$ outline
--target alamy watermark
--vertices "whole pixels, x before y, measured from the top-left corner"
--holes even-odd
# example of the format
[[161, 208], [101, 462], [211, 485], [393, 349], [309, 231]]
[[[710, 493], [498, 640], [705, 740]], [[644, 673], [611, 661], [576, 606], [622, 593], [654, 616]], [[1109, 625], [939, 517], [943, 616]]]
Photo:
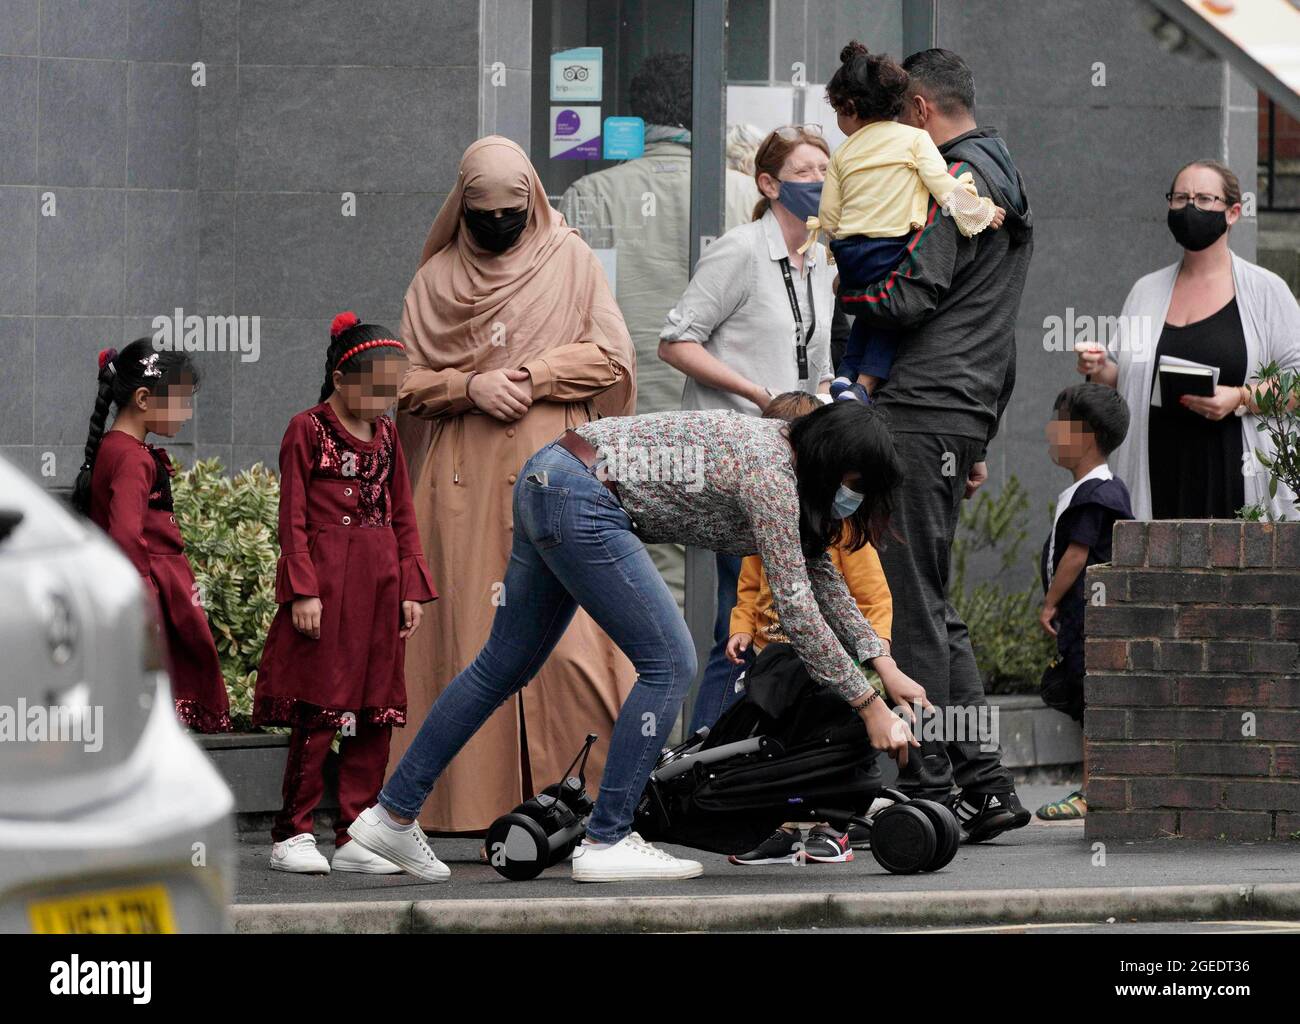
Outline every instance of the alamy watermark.
[[625, 439], [620, 439], [616, 445], [604, 445], [599, 448], [600, 458], [594, 470], [598, 479], [621, 483], [662, 482], [680, 484], [690, 493], [703, 490], [707, 465], [705, 450], [702, 445], [629, 445]]
[[1114, 351], [1122, 350], [1130, 351], [1138, 361], [1154, 351], [1156, 335], [1155, 322], [1149, 315], [1115, 316], [1098, 316], [1076, 313], [1075, 307], [1067, 307], [1064, 316], [1050, 315], [1043, 319], [1043, 346], [1045, 351], [1052, 352], [1074, 351], [1081, 346], [1099, 347]]
[[160, 315], [152, 318], [153, 346], [156, 351], [209, 352], [239, 352], [242, 362], [256, 362], [260, 357], [260, 316], [231, 315], [227, 316], [186, 314], [178, 306], [171, 315]]
[[919, 701], [909, 705], [916, 719], [912, 727], [913, 735], [924, 742], [963, 743], [978, 743], [980, 751], [987, 753], [997, 751], [999, 744], [999, 708], [994, 705], [954, 705], [926, 709]]
[[98, 752], [103, 747], [103, 707], [99, 705], [29, 705], [25, 698], [19, 698], [16, 705], [0, 705], [0, 742], [31, 743], [57, 742], [80, 743], [88, 754]]

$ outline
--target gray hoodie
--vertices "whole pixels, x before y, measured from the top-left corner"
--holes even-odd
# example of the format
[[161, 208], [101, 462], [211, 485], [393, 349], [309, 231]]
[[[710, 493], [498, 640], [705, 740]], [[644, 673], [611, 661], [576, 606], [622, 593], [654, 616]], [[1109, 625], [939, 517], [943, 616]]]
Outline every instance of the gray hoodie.
[[895, 431], [965, 436], [987, 443], [993, 438], [1014, 386], [1016, 365], [1015, 324], [1033, 246], [1032, 219], [1026, 189], [1005, 144], [993, 128], [977, 128], [939, 146], [954, 177], [970, 170], [978, 190], [1007, 211], [1003, 227], [966, 238], [932, 200], [927, 223], [914, 235], [904, 260], [887, 278], [864, 289], [839, 293], [846, 312], [867, 317], [872, 326], [900, 331], [900, 342], [889, 380], [878, 390], [877, 400]]

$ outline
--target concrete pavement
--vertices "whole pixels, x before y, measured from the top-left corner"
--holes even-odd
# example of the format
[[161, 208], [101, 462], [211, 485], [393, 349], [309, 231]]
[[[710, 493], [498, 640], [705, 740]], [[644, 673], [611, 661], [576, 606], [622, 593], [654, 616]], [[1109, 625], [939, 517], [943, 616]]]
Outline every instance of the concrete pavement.
[[[887, 874], [867, 851], [859, 851], [851, 864], [736, 868], [720, 856], [669, 847], [705, 863], [705, 876], [688, 882], [579, 886], [570, 881], [568, 865], [553, 867], [531, 882], [508, 882], [478, 860], [478, 839], [436, 839], [433, 847], [452, 870], [451, 882], [434, 886], [406, 876], [298, 876], [268, 871], [269, 839], [265, 834], [243, 834], [234, 917], [240, 931], [611, 930], [747, 930], [755, 928], [913, 927], [1060, 922], [1106, 923], [1106, 918], [1172, 921], [1259, 919], [1300, 922], [1300, 842], [1233, 844], [1175, 839], [1143, 843], [1114, 843], [1095, 848], [1084, 839], [1082, 823], [1035, 823], [988, 844], [963, 848], [941, 873], [904, 876]], [[1060, 786], [1022, 786], [1022, 801], [1031, 808], [1068, 790]], [[322, 838], [322, 852], [333, 853]]]

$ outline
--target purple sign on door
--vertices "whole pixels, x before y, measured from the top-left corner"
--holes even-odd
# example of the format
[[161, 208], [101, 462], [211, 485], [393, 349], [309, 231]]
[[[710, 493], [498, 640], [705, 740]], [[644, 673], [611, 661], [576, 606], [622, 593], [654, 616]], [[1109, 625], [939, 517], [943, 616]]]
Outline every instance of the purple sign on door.
[[580, 118], [576, 111], [569, 109], [564, 109], [556, 116], [555, 131], [556, 136], [570, 136], [576, 134], [580, 126]]
[[551, 107], [552, 126], [550, 154], [553, 159], [596, 160], [601, 159], [601, 130], [600, 107]]

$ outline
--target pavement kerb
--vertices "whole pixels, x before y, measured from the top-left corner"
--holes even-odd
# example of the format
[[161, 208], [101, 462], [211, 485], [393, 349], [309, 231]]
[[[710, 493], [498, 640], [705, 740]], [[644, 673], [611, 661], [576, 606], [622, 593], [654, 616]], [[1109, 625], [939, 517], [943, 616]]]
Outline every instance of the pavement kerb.
[[783, 928], [1002, 924], [1123, 920], [1181, 920], [1300, 919], [1300, 883], [866, 893], [812, 893], [709, 896], [591, 897], [257, 904], [237, 904], [230, 909], [236, 933], [273, 933], [600, 932], [768, 931]]

